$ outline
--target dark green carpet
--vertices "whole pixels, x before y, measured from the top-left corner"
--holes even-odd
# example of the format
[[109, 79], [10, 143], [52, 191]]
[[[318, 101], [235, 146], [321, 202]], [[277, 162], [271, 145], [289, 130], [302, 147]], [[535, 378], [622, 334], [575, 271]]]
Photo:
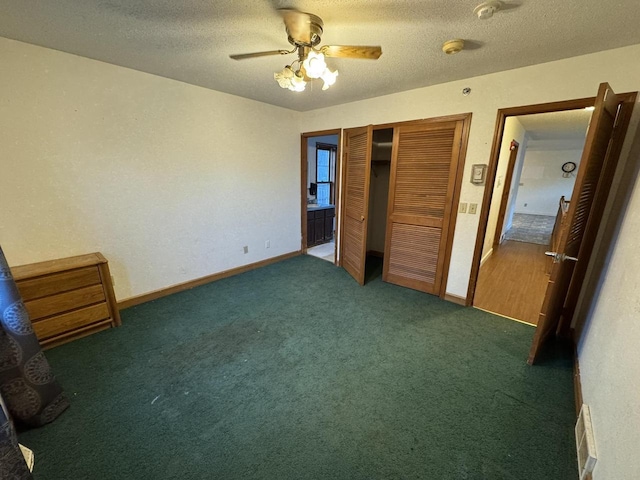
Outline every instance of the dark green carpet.
[[304, 256], [122, 311], [124, 325], [46, 352], [73, 405], [52, 425], [20, 434], [20, 441], [36, 451], [35, 479], [455, 479], [576, 479], [572, 430], [574, 422], [571, 357], [561, 351], [537, 368], [528, 367], [525, 362], [534, 329], [477, 310], [463, 308], [421, 293], [387, 284], [376, 278], [361, 288], [342, 270], [322, 260]]

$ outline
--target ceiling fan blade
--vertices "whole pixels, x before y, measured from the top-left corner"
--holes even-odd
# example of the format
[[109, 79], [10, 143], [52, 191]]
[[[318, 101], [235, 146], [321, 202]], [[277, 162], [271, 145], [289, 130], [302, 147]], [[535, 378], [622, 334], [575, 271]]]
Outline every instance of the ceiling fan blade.
[[277, 55], [283, 55], [288, 54], [293, 52], [285, 50], [275, 50], [271, 51], [256, 52], [252, 53], [244, 54], [229, 55], [230, 58], [236, 60], [241, 60], [266, 56]]
[[297, 42], [308, 44], [318, 44], [322, 32], [323, 26], [323, 22], [321, 18], [315, 15], [292, 9], [283, 8], [278, 10], [284, 21], [288, 35]]
[[373, 60], [377, 59], [382, 55], [382, 50], [380, 46], [324, 46], [319, 49], [326, 57], [347, 58], [372, 59]]

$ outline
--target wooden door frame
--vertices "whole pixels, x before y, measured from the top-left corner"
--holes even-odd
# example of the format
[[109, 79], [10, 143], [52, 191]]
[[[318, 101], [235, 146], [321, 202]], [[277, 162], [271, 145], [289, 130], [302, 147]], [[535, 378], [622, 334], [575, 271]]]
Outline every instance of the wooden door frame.
[[[338, 138], [337, 143], [335, 173], [335, 219], [334, 224], [339, 226], [339, 219], [341, 214], [340, 203], [342, 178], [341, 174], [342, 166], [342, 157], [341, 152], [342, 132], [342, 128], [333, 129], [301, 133], [301, 254], [307, 253], [307, 198], [308, 164], [308, 138], [332, 135], [337, 135]], [[338, 265], [338, 229], [334, 229], [334, 264]]]
[[[493, 249], [500, 245], [500, 241], [501, 239], [509, 196], [511, 190], [514, 171], [520, 144], [514, 139], [510, 142], [510, 156], [508, 162], [507, 170], [505, 176], [504, 185], [497, 219], [497, 223], [493, 243]], [[511, 148], [515, 145], [515, 148]]]
[[490, 207], [503, 137], [506, 120], [509, 117], [533, 114], [548, 113], [570, 110], [584, 109], [595, 105], [596, 96], [584, 98], [554, 102], [499, 109], [497, 113], [496, 123], [489, 163], [487, 170], [487, 176], [481, 210], [470, 276], [465, 304], [470, 307], [473, 303], [480, 267], [483, 246], [487, 228]]

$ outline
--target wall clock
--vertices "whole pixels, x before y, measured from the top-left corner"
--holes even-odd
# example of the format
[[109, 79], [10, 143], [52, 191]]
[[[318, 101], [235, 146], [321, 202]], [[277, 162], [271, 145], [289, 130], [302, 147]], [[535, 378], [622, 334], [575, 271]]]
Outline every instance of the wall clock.
[[576, 163], [572, 162], [567, 162], [562, 165], [562, 171], [566, 173], [570, 173], [574, 171], [576, 168]]

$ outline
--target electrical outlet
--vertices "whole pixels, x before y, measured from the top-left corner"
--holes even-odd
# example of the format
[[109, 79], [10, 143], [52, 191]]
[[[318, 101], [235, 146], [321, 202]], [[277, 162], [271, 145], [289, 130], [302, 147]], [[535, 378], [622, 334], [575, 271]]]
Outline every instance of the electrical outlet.
[[467, 203], [460, 203], [459, 206], [459, 213], [466, 213], [467, 211]]
[[265, 247], [266, 249], [270, 248], [270, 240], [267, 240], [265, 243]]
[[249, 246], [244, 246], [243, 248], [244, 254], [247, 254], [249, 250], [248, 247]]
[[477, 203], [470, 203], [469, 206], [469, 214], [476, 214], [477, 210]]

